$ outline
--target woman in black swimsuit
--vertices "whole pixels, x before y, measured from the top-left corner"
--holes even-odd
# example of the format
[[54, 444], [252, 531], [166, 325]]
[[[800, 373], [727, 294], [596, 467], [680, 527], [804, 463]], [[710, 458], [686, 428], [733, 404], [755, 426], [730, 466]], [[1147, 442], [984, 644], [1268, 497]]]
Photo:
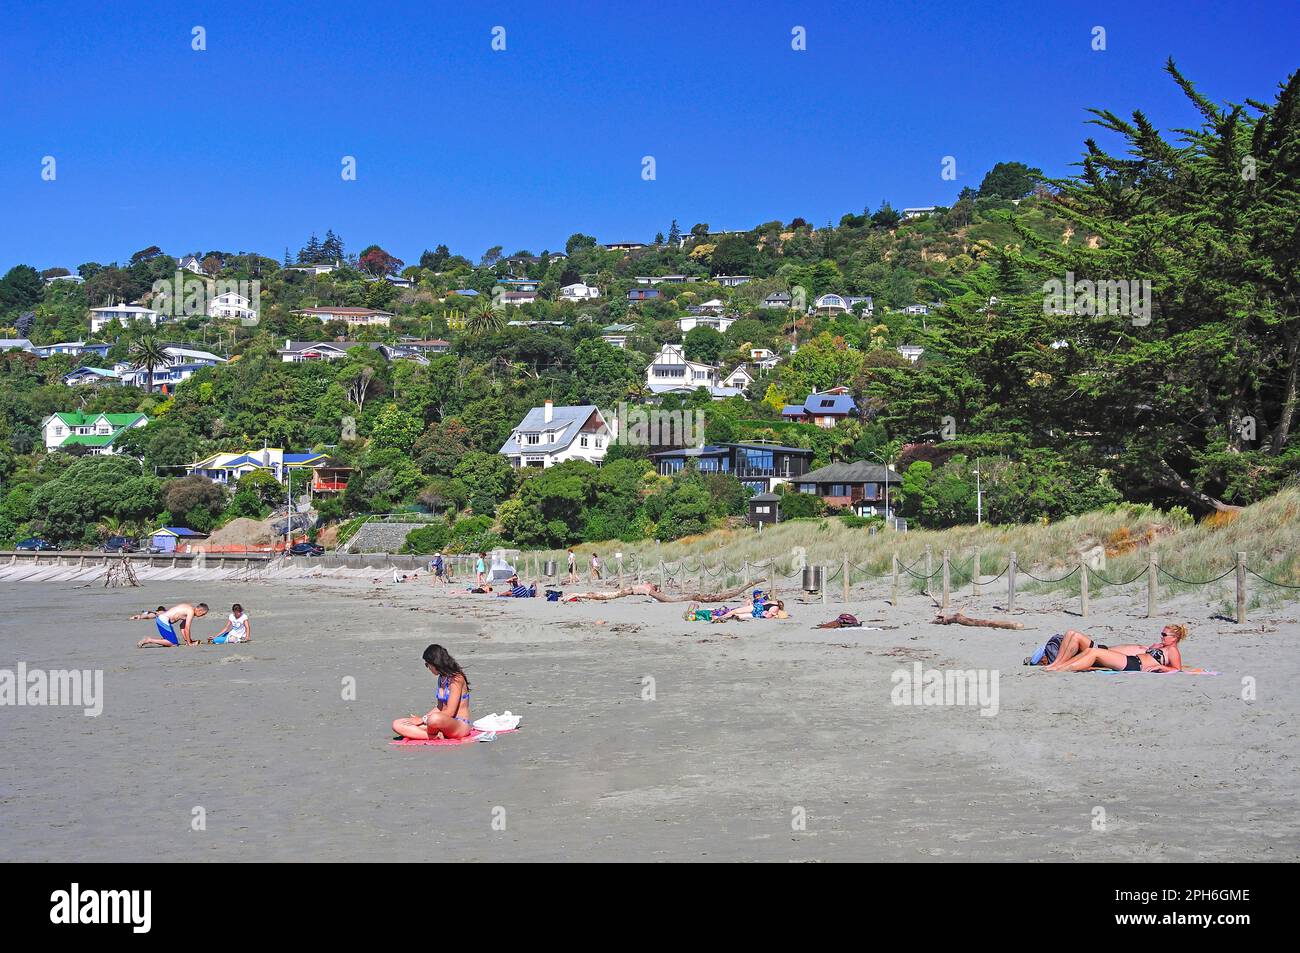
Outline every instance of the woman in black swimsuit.
[[1095, 645], [1064, 661], [1060, 658], [1045, 670], [1078, 672], [1096, 668], [1101, 668], [1119, 671], [1137, 671], [1166, 673], [1179, 671], [1183, 665], [1178, 645], [1187, 637], [1186, 625], [1171, 624], [1162, 628], [1159, 642], [1148, 646], [1132, 645], [1121, 645], [1111, 648]]

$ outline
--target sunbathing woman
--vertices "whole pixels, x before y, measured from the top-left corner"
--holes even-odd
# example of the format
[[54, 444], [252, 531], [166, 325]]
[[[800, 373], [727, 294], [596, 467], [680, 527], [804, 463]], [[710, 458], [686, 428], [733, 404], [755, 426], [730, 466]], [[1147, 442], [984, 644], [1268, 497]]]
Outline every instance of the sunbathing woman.
[[471, 732], [469, 705], [470, 687], [464, 671], [444, 647], [431, 643], [422, 654], [425, 667], [437, 678], [436, 707], [423, 716], [413, 715], [392, 722], [393, 731], [405, 738], [415, 740], [430, 740], [438, 738], [462, 738]]
[[1171, 624], [1162, 628], [1160, 642], [1149, 646], [1142, 646], [1134, 644], [1116, 646], [1112, 648], [1097, 646], [1086, 648], [1073, 657], [1064, 661], [1059, 656], [1056, 662], [1046, 667], [1045, 671], [1085, 671], [1094, 667], [1120, 671], [1137, 671], [1167, 673], [1180, 671], [1183, 665], [1178, 645], [1187, 636], [1187, 628], [1182, 625]]

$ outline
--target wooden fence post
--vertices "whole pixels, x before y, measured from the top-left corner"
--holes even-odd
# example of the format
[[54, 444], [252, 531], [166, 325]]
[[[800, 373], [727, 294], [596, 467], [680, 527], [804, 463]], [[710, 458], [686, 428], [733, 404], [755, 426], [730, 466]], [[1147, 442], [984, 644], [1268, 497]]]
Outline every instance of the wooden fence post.
[[665, 564], [661, 558], [658, 563], [660, 587], [666, 592], [668, 587], [667, 582], [667, 578], [665, 572]]
[[1158, 599], [1158, 569], [1159, 565], [1158, 554], [1154, 549], [1149, 549], [1147, 617], [1152, 618], [1156, 616]]
[[850, 597], [850, 562], [848, 554], [845, 553], [842, 560], [843, 583], [842, 588], [843, 598], [842, 602], [847, 603]]
[[925, 548], [925, 577], [923, 591], [925, 595], [930, 595], [932, 590], [931, 579], [933, 572], [933, 556], [931, 546], [927, 544]]
[[748, 587], [750, 583], [750, 565], [748, 559], [743, 561], [743, 573], [742, 578], [744, 586]]
[[1009, 555], [1008, 576], [1008, 612], [1013, 611], [1015, 607], [1017, 565], [1017, 557], [1015, 551], [1011, 551]]
[[1236, 622], [1242, 625], [1245, 621], [1247, 592], [1246, 565], [1246, 552], [1238, 552], [1236, 568]]
[[892, 591], [891, 604], [894, 608], [898, 608], [899, 598], [900, 568], [898, 552], [894, 551], [892, 558]]
[[1089, 613], [1089, 590], [1088, 567], [1085, 558], [1081, 555], [1079, 559], [1080, 585], [1081, 613], [1081, 618], [1087, 618]]
[[942, 601], [941, 606], [944, 610], [948, 609], [950, 601], [950, 551], [945, 549], [942, 554]]
[[828, 566], [822, 563], [821, 570], [821, 581], [820, 585], [821, 593], [820, 592], [822, 605], [828, 605], [828, 585], [829, 579]]
[[975, 547], [973, 554], [972, 581], [972, 589], [974, 597], [978, 597], [981, 593], [980, 579], [981, 575], [981, 553], [979, 547]]

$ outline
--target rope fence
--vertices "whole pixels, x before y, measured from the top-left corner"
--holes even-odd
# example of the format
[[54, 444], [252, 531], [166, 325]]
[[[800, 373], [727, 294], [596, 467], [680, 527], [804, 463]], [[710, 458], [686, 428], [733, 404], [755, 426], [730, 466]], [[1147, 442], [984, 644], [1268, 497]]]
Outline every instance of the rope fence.
[[[1248, 599], [1248, 576], [1279, 589], [1300, 590], [1300, 585], [1273, 580], [1246, 565], [1247, 553], [1237, 552], [1235, 565], [1205, 581], [1183, 578], [1160, 565], [1157, 551], [1148, 551], [1148, 564], [1127, 580], [1111, 579], [1081, 556], [1073, 568], [1057, 577], [1040, 577], [1018, 565], [1016, 551], [1010, 551], [1008, 561], [994, 576], [983, 573], [979, 548], [955, 565], [949, 550], [936, 556], [928, 546], [925, 553], [907, 565], [895, 551], [886, 570], [852, 562], [847, 554], [836, 564], [807, 564], [799, 555], [730, 565], [723, 558], [710, 567], [703, 555], [673, 563], [648, 563], [639, 557], [616, 555], [613, 565], [602, 566], [601, 578], [620, 587], [652, 581], [665, 590], [711, 592], [751, 586], [762, 587], [774, 593], [791, 589], [800, 590], [806, 595], [819, 594], [822, 604], [829, 604], [832, 587], [840, 590], [841, 602], [851, 602], [852, 587], [873, 580], [890, 580], [892, 606], [899, 605], [902, 580], [913, 580], [908, 586], [937, 601], [942, 610], [948, 610], [953, 594], [969, 589], [972, 596], [980, 596], [985, 588], [1001, 582], [1005, 588], [1008, 612], [1016, 609], [1017, 583], [1023, 577], [1042, 585], [1058, 585], [1077, 578], [1081, 616], [1088, 617], [1092, 584], [1120, 588], [1147, 580], [1147, 617], [1156, 616], [1159, 606], [1161, 576], [1181, 586], [1198, 587], [1217, 584], [1235, 575], [1236, 622], [1245, 622]], [[558, 584], [581, 581], [582, 574], [571, 575], [556, 562], [533, 556], [530, 563], [534, 579], [547, 575]], [[585, 577], [596, 582], [595, 572]]]

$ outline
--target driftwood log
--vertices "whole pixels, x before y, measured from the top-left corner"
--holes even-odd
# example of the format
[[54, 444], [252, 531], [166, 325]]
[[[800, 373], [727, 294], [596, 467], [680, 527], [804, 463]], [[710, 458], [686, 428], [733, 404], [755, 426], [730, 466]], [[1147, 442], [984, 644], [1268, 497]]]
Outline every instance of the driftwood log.
[[587, 592], [570, 594], [564, 598], [579, 601], [606, 601], [636, 595], [647, 596], [663, 603], [692, 602], [723, 602], [734, 598], [752, 588], [749, 584], [718, 592], [705, 592], [683, 593], [679, 595], [666, 595], [655, 584], [643, 583], [631, 587], [605, 592]]
[[1006, 620], [996, 620], [972, 618], [964, 615], [961, 611], [950, 615], [938, 614], [932, 624], [946, 625], [957, 624], [967, 626], [1020, 630], [1025, 628], [1024, 624]]

